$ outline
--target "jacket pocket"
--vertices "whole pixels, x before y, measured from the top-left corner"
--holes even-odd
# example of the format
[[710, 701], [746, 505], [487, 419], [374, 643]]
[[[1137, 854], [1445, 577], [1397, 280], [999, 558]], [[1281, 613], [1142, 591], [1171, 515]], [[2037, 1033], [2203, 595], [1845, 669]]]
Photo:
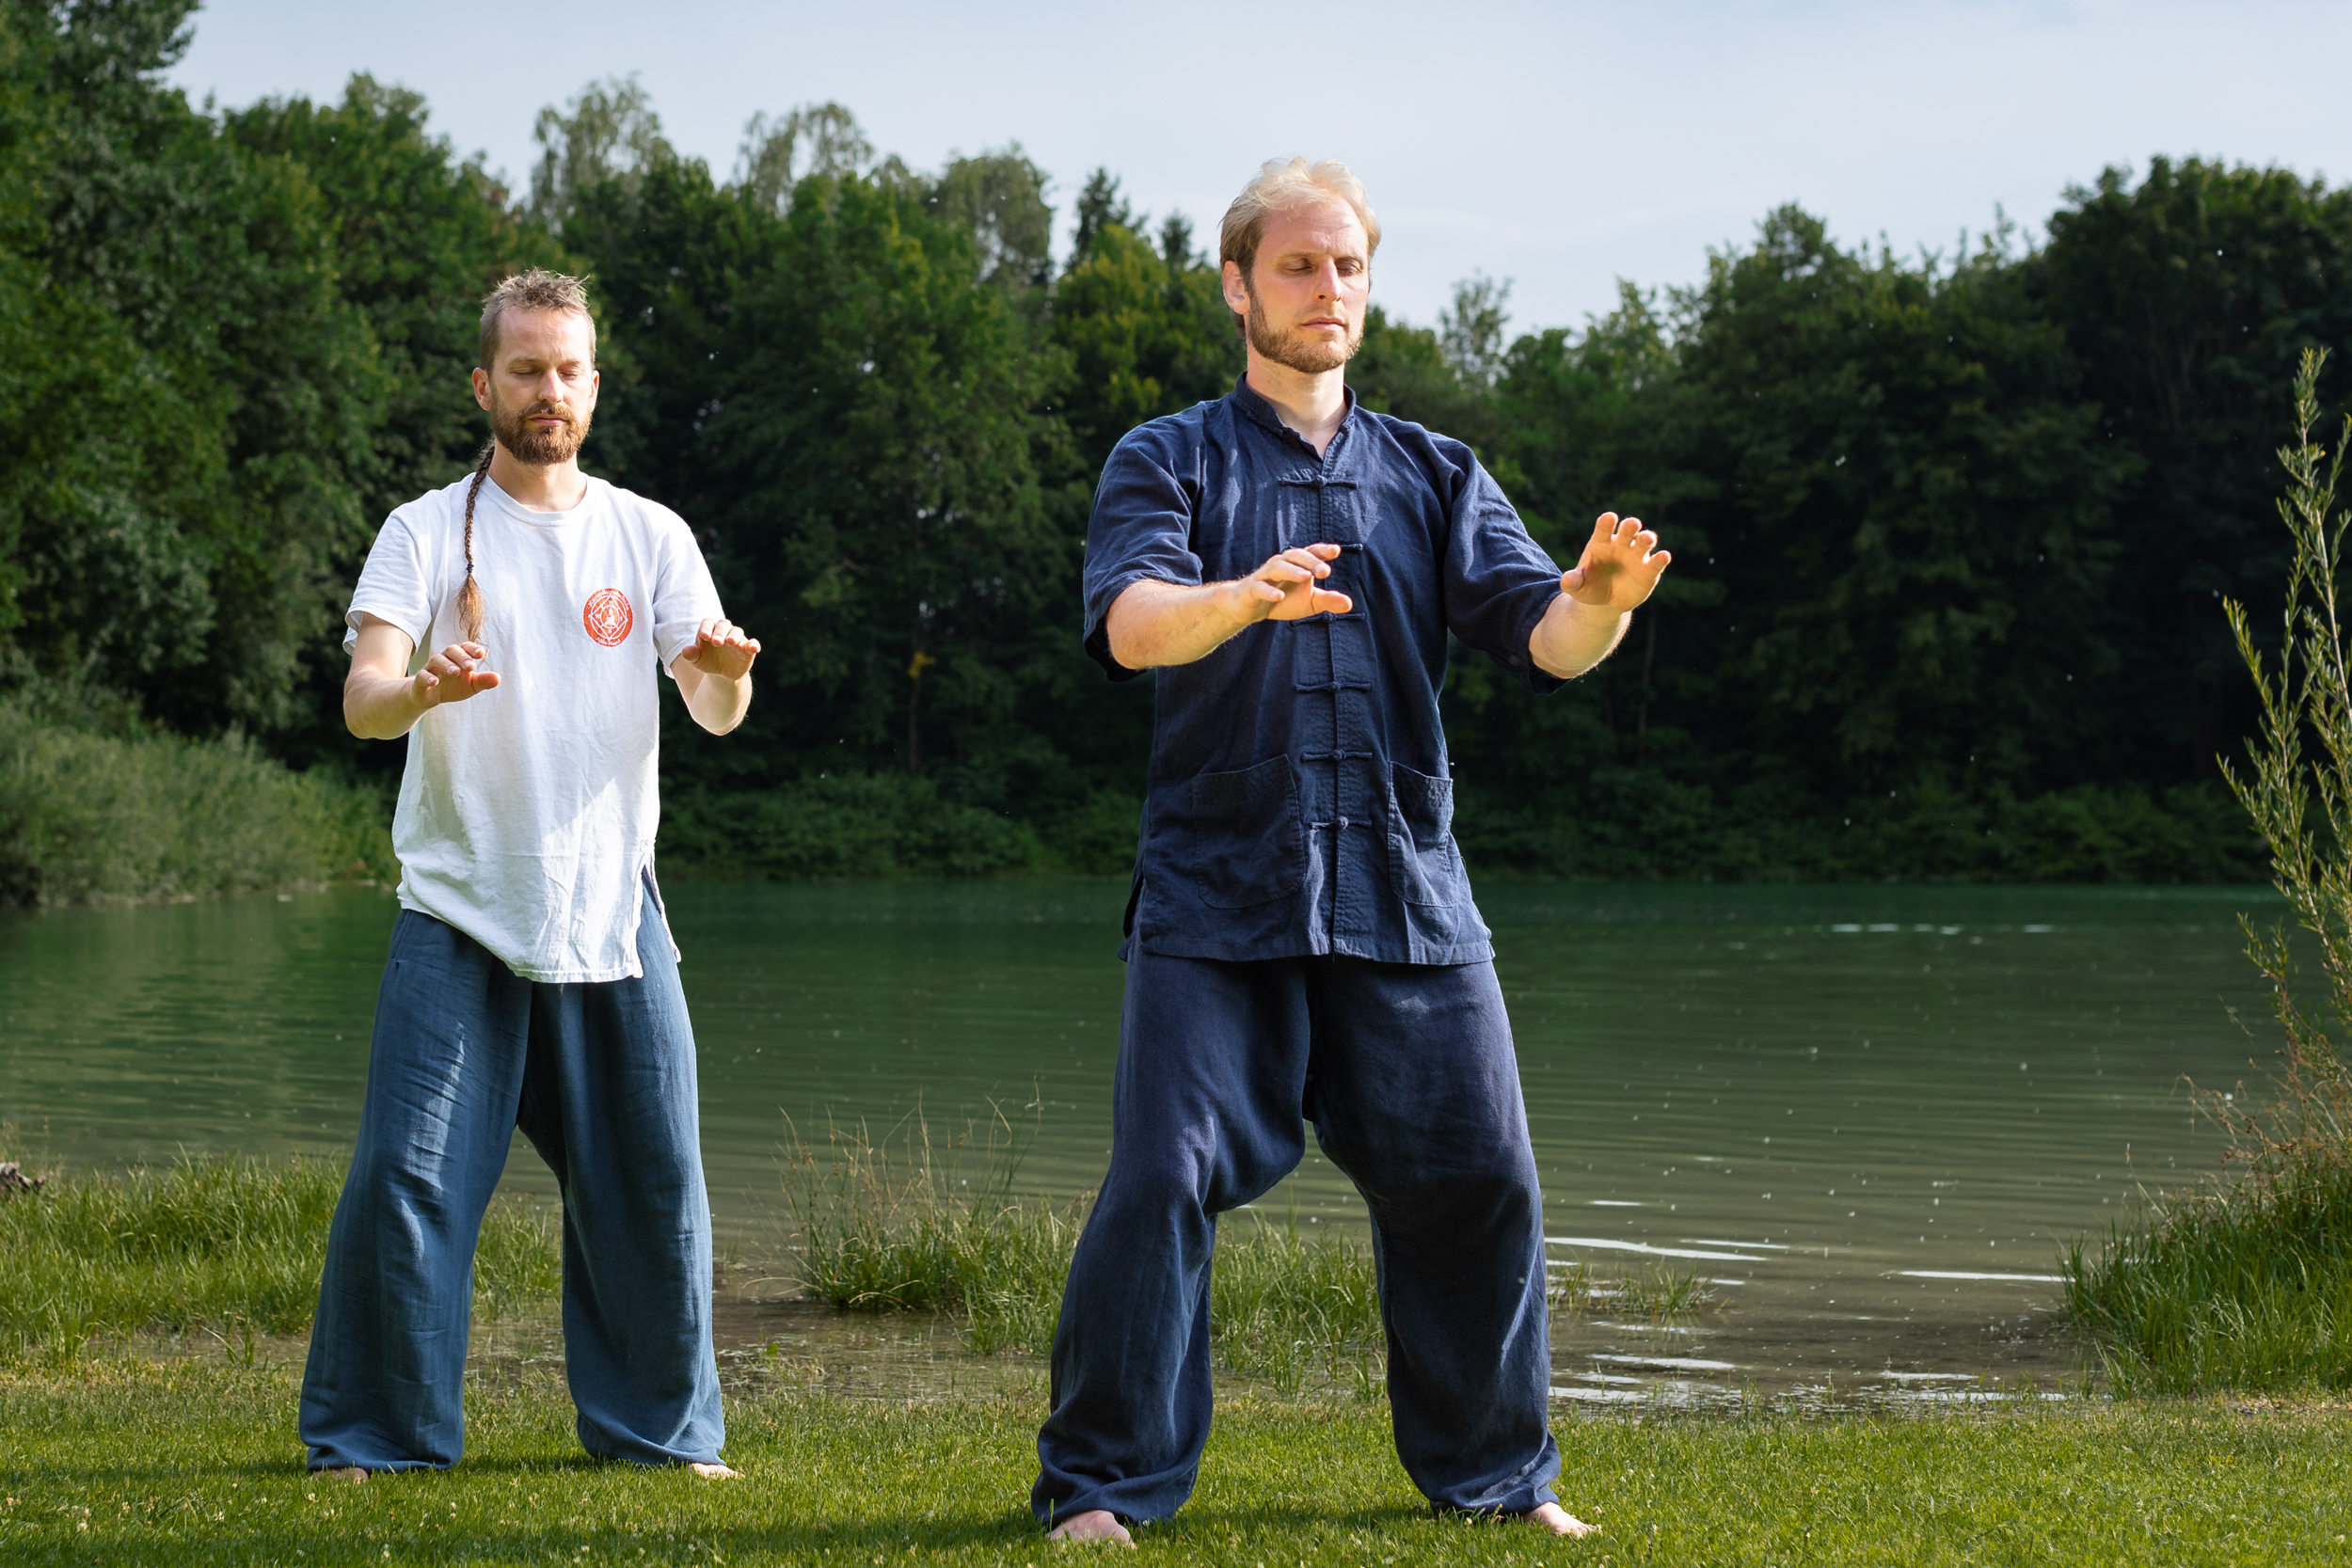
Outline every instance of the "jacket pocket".
[[1447, 908], [1469, 902], [1469, 883], [1450, 831], [1453, 813], [1452, 783], [1400, 765], [1391, 765], [1391, 823], [1389, 838], [1391, 871], [1398, 894], [1408, 904]]
[[1245, 770], [1199, 775], [1180, 788], [1185, 818], [1176, 845], [1181, 860], [1178, 873], [1192, 884], [1204, 904], [1220, 909], [1247, 909], [1297, 894], [1304, 881], [1304, 847], [1294, 779], [1288, 756], [1277, 756]]

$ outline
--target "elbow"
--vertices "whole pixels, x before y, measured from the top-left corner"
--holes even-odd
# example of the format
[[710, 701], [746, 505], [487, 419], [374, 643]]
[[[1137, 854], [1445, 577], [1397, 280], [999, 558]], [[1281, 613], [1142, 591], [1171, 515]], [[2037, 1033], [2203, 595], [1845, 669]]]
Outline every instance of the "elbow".
[[1123, 640], [1114, 634], [1105, 640], [1111, 658], [1123, 670], [1139, 673], [1151, 667], [1145, 654], [1130, 640]]
[[1123, 670], [1139, 671], [1145, 667], [1140, 661], [1141, 654], [1129, 631], [1129, 617], [1122, 616], [1123, 603], [1115, 602], [1105, 615], [1099, 631], [1101, 653], [1107, 653], [1110, 659]]
[[1594, 668], [1597, 660], [1581, 663], [1551, 657], [1541, 646], [1531, 645], [1529, 652], [1530, 663], [1539, 672], [1553, 678], [1565, 681], [1577, 679]]
[[1591, 672], [1597, 664], [1598, 660], [1582, 664], [1553, 665], [1539, 660], [1535, 662], [1537, 668], [1547, 674], [1563, 681], [1573, 681]]

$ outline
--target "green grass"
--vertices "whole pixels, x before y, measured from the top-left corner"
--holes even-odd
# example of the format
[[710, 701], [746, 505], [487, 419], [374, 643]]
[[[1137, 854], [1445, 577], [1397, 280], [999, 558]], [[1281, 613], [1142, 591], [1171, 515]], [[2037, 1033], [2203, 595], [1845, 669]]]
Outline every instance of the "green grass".
[[[848, 1310], [943, 1312], [960, 1320], [974, 1349], [1043, 1354], [1050, 1347], [1071, 1259], [1089, 1210], [1087, 1198], [1062, 1203], [1016, 1194], [1019, 1145], [1002, 1116], [937, 1145], [919, 1116], [879, 1140], [865, 1128], [829, 1128], [823, 1148], [797, 1139], [787, 1148], [786, 1195], [795, 1235], [792, 1267], [806, 1293]], [[1370, 1246], [1345, 1231], [1308, 1232], [1288, 1217], [1277, 1224], [1251, 1211], [1222, 1217], [1210, 1289], [1213, 1353], [1219, 1369], [1263, 1381], [1285, 1395], [1310, 1386], [1372, 1398], [1382, 1382], [1385, 1343]], [[1698, 1276], [1653, 1267], [1603, 1276], [1581, 1262], [1559, 1273], [1552, 1294], [1560, 1310], [1663, 1318], [1688, 1314], [1712, 1298]]]
[[1599, 1275], [1589, 1260], [1579, 1260], [1555, 1271], [1551, 1284], [1551, 1302], [1555, 1310], [1581, 1317], [1604, 1312], [1613, 1317], [1639, 1317], [1655, 1322], [1690, 1316], [1715, 1299], [1715, 1292], [1696, 1271], [1677, 1270], [1663, 1264], [1635, 1265], [1614, 1275]]
[[[2246, 1409], [2165, 1402], [1979, 1417], [1793, 1418], [1573, 1418], [1561, 1420], [1565, 1500], [1605, 1530], [1587, 1544], [1555, 1543], [1517, 1523], [1432, 1519], [1394, 1460], [1381, 1406], [1241, 1397], [1224, 1402], [1194, 1500], [1172, 1521], [1142, 1532], [1143, 1557], [1247, 1568], [1295, 1564], [1636, 1564], [2285, 1563], [2343, 1561], [2352, 1531], [2352, 1414], [2337, 1409]], [[307, 1478], [294, 1433], [294, 1369], [186, 1363], [0, 1377], [0, 1560], [10, 1563], [798, 1562], [831, 1568], [944, 1561], [1024, 1567], [1060, 1560], [1027, 1523], [1037, 1399], [891, 1403], [790, 1393], [732, 1398], [728, 1456], [747, 1479], [728, 1485], [585, 1460], [559, 1386], [544, 1380], [470, 1392], [469, 1458], [454, 1471], [337, 1483]]]
[[2100, 1342], [2108, 1377], [2118, 1391], [2176, 1393], [2228, 1389], [2296, 1392], [2352, 1388], [2352, 1156], [2308, 1144], [2237, 1180], [2158, 1198], [2108, 1231], [2101, 1245], [2074, 1244], [2062, 1263], [2068, 1310]]
[[393, 863], [383, 805], [374, 796], [320, 775], [291, 772], [240, 736], [204, 742], [153, 733], [102, 734], [57, 723], [20, 699], [0, 701], [0, 904], [61, 904], [103, 899], [146, 899], [243, 892], [355, 876], [389, 879]]
[[[830, 1128], [822, 1149], [797, 1140], [788, 1151], [786, 1195], [795, 1234], [793, 1267], [805, 1292], [844, 1309], [936, 1311], [960, 1319], [975, 1350], [1041, 1354], [1050, 1347], [1071, 1259], [1089, 1210], [1087, 1198], [1062, 1203], [1015, 1194], [1018, 1153], [1009, 1122], [969, 1127], [954, 1141], [936, 1145], [919, 1117], [883, 1139], [871, 1139], [865, 1128]], [[1238, 1213], [1221, 1223], [1212, 1289], [1214, 1349], [1220, 1366], [1294, 1391], [1312, 1376], [1368, 1392], [1376, 1385], [1382, 1335], [1369, 1248], [1350, 1236], [1303, 1236], [1295, 1224], [1273, 1225]]]
[[[0, 1365], [72, 1362], [97, 1338], [153, 1331], [209, 1336], [249, 1352], [254, 1336], [306, 1333], [315, 1307], [328, 1227], [344, 1175], [342, 1162], [211, 1158], [183, 1161], [166, 1168], [52, 1178], [41, 1191], [0, 1198]], [[553, 1298], [561, 1280], [556, 1226], [547, 1215], [509, 1201], [496, 1201], [485, 1219], [476, 1261], [476, 1312], [493, 1317], [527, 1302]]]

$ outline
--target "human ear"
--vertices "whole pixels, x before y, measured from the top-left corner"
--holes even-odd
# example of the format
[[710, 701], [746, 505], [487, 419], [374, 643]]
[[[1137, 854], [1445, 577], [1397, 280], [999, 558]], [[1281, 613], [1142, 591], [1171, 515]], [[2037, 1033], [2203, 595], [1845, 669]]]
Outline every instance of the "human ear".
[[1249, 301], [1246, 283], [1239, 263], [1227, 259], [1222, 264], [1223, 294], [1230, 308], [1237, 313], [1247, 313], [1249, 308]]

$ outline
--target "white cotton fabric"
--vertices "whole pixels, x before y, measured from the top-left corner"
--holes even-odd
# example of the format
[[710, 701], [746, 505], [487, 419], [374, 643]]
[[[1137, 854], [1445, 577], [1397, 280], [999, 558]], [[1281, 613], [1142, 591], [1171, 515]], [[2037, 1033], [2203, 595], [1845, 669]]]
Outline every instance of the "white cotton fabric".
[[[485, 668], [501, 675], [499, 688], [426, 711], [412, 731], [394, 824], [401, 905], [440, 920], [476, 940], [526, 980], [568, 983], [639, 977], [640, 882], [650, 867], [659, 822], [659, 676], [695, 638], [701, 621], [723, 614], [709, 572], [690, 530], [673, 511], [593, 478], [580, 505], [560, 514], [528, 511], [485, 479], [476, 503], [474, 557], [485, 612]], [[365, 613], [391, 622], [417, 643], [412, 671], [434, 652], [462, 639], [456, 602], [466, 578], [463, 516], [467, 479], [395, 510], [377, 535], [347, 611], [347, 654]]]

